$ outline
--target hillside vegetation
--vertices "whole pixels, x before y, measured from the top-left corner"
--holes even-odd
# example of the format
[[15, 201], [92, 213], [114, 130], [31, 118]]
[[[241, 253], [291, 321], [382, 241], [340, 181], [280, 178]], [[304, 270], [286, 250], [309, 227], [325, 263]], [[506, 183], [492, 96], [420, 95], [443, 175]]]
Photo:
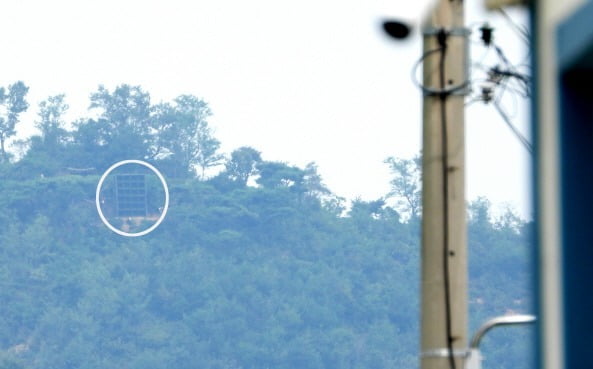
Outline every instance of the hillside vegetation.
[[[389, 158], [385, 162], [393, 172], [392, 191], [376, 201], [344, 201], [325, 187], [314, 163], [302, 168], [285, 163], [262, 160], [259, 150], [245, 146], [225, 155], [207, 122], [210, 112], [204, 100], [184, 94], [170, 103], [150, 104], [150, 96], [139, 87], [123, 85], [111, 91], [101, 87], [90, 98], [95, 117], [64, 123], [63, 115], [67, 108], [62, 95], [52, 97], [40, 105], [37, 123], [39, 134], [21, 142], [22, 154], [16, 155], [2, 145], [0, 164], [0, 369], [116, 368], [221, 368], [411, 368], [418, 367], [420, 218], [417, 160]], [[486, 318], [507, 313], [529, 313], [531, 304], [529, 255], [531, 226], [508, 211], [493, 220], [486, 198], [469, 204], [470, 298], [471, 332]], [[124, 238], [108, 230], [99, 219], [95, 205], [95, 191], [100, 175], [115, 161], [132, 158], [145, 160], [156, 166], [168, 179], [171, 201], [166, 219], [152, 234], [137, 238]], [[532, 368], [529, 358], [531, 332], [523, 327], [494, 333], [484, 341], [485, 368]], [[20, 111], [12, 114], [16, 125]]]

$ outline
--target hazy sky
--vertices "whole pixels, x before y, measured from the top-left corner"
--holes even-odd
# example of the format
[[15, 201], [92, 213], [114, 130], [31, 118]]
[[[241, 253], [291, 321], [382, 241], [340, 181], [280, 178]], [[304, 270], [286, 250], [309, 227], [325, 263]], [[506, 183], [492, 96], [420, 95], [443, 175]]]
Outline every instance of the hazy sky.
[[[246, 144], [262, 151], [264, 159], [284, 161], [301, 166], [315, 161], [326, 183], [334, 193], [349, 198], [376, 199], [388, 192], [389, 172], [383, 161], [388, 156], [410, 157], [419, 152], [421, 139], [421, 95], [411, 78], [411, 68], [422, 52], [419, 35], [402, 43], [392, 42], [382, 35], [379, 22], [385, 17], [401, 15], [419, 20], [421, 11], [417, 2], [394, 0], [308, 0], [293, 2], [274, 0], [241, 1], [237, 0], [101, 0], [22, 0], [2, 4], [0, 26], [4, 35], [1, 86], [22, 79], [30, 88], [31, 111], [36, 111], [38, 102], [53, 94], [66, 93], [72, 117], [84, 116], [89, 103], [88, 97], [101, 83], [110, 89], [121, 83], [140, 85], [151, 94], [154, 103], [184, 94], [194, 94], [206, 100], [214, 111], [210, 122], [226, 153]], [[467, 192], [469, 200], [483, 194], [496, 204], [511, 203], [524, 217], [529, 216], [528, 154], [499, 117], [493, 107], [473, 104], [467, 108]], [[519, 65], [525, 55], [525, 45], [500, 15], [479, 13], [482, 1], [468, 1], [467, 24], [488, 20], [497, 27], [496, 36], [505, 52]], [[527, 132], [526, 99], [508, 98], [505, 103], [510, 113], [515, 110], [514, 122], [523, 132]], [[22, 121], [21, 132], [30, 132], [35, 116], [33, 112]], [[484, 48], [473, 42], [473, 55], [479, 59]], [[516, 21], [525, 22], [525, 13], [511, 12]]]

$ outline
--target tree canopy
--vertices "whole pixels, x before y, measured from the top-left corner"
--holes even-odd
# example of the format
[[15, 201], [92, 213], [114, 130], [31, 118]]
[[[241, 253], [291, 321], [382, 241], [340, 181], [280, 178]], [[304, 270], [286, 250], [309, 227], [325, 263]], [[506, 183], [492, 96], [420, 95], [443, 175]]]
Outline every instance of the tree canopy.
[[7, 141], [13, 137], [16, 133], [16, 125], [19, 121], [19, 117], [22, 112], [26, 111], [29, 106], [25, 99], [29, 89], [21, 80], [8, 86], [8, 92], [4, 87], [0, 87], [0, 161], [5, 163], [9, 161], [9, 157], [6, 146]]

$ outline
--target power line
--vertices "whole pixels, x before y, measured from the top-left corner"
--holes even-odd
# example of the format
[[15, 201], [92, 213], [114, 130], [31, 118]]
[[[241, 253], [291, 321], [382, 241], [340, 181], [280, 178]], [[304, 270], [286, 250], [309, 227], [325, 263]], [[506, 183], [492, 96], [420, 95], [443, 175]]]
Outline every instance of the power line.
[[531, 154], [533, 154], [533, 148], [531, 144], [528, 139], [524, 137], [521, 133], [512, 123], [507, 115], [501, 107], [498, 101], [494, 101], [494, 105], [499, 114], [500, 114], [504, 121], [511, 130], [516, 137], [523, 145], [527, 151]]
[[[531, 155], [533, 152], [533, 147], [529, 141], [513, 124], [510, 118], [500, 104], [505, 92], [510, 92], [513, 96], [517, 94], [526, 99], [531, 96], [530, 86], [531, 80], [530, 75], [520, 72], [516, 66], [512, 64], [500, 46], [492, 42], [492, 33], [493, 29], [486, 23], [481, 27], [483, 44], [488, 49], [493, 48], [499, 60], [502, 65], [497, 65], [487, 68], [480, 63], [479, 67], [486, 73], [486, 78], [482, 80], [483, 82], [477, 95], [468, 101], [466, 106], [476, 101], [481, 101], [487, 104], [492, 102], [495, 108], [505, 123], [516, 137]], [[501, 9], [501, 13], [519, 35], [525, 39], [529, 38], [528, 33], [515, 23], [512, 19], [505, 11]]]
[[522, 39], [528, 44], [529, 44], [530, 36], [528, 31], [517, 24], [508, 14], [503, 8], [498, 8], [499, 11], [503, 16], [509, 24]]

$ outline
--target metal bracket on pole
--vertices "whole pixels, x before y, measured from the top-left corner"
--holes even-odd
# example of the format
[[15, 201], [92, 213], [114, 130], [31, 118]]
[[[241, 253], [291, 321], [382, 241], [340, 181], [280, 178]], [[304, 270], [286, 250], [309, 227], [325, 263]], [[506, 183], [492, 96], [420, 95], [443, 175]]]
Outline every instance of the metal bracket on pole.
[[465, 362], [465, 369], [481, 369], [482, 356], [481, 355], [480, 351], [478, 348], [475, 348], [471, 349], [469, 354]]
[[450, 29], [437, 27], [428, 26], [423, 29], [423, 36], [438, 36], [444, 31], [447, 36], [451, 36], [462, 37], [466, 39], [464, 44], [465, 50], [464, 73], [465, 75], [464, 82], [455, 86], [449, 87], [443, 90], [421, 86], [424, 96], [438, 96], [444, 94], [450, 95], [465, 96], [471, 92], [471, 84], [469, 81], [470, 72], [469, 71], [470, 66], [469, 59], [469, 42], [467, 42], [467, 38], [471, 35], [471, 29], [463, 27], [449, 28]]
[[437, 35], [443, 31], [444, 30], [447, 35], [452, 36], [456, 36], [469, 37], [470, 34], [471, 36], [471, 30], [468, 28], [462, 27], [446, 29], [441, 28], [437, 27], [432, 27], [428, 26], [430, 27], [425, 27], [423, 31], [423, 35], [428, 36], [433, 36]]
[[[434, 358], [451, 357], [449, 349], [445, 348], [438, 348], [436, 349], [426, 350], [420, 354], [420, 358]], [[470, 350], [453, 350], [452, 356], [465, 358], [470, 355]]]
[[444, 89], [438, 89], [421, 86], [422, 90], [424, 96], [439, 96], [444, 94], [448, 95], [467, 96], [471, 91], [471, 85], [467, 79], [464, 83], [451, 87]]

